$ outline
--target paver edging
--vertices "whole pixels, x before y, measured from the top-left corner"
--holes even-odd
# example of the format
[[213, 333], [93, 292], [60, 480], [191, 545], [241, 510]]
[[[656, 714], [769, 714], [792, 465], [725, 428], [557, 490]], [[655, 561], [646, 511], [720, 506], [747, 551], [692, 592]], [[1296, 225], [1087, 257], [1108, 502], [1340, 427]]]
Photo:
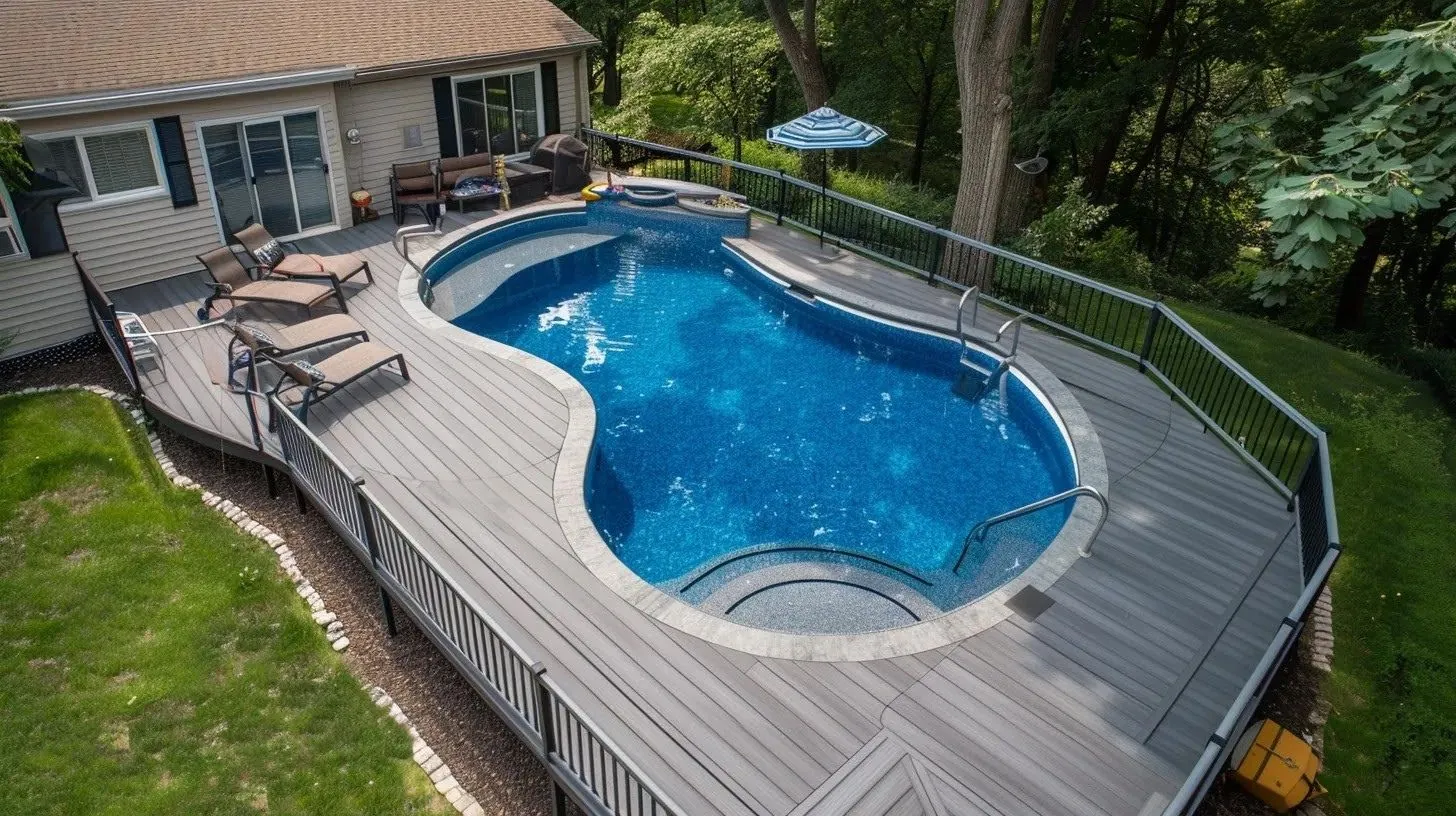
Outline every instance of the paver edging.
[[[170, 482], [177, 487], [198, 492], [203, 503], [228, 519], [244, 533], [262, 541], [277, 555], [279, 568], [287, 575], [298, 593], [308, 605], [314, 622], [324, 629], [326, 638], [335, 652], [345, 652], [350, 642], [338, 617], [326, 609], [321, 597], [297, 565], [294, 555], [283, 538], [252, 518], [242, 507], [207, 489], [181, 472], [163, 449], [161, 440], [147, 422], [146, 414], [133, 397], [106, 388], [76, 383], [64, 386], [36, 386], [0, 393], [7, 396], [78, 391], [101, 396], [118, 404], [135, 422], [144, 435], [157, 464]], [[375, 704], [387, 710], [388, 716], [406, 730], [411, 739], [412, 758], [428, 776], [435, 789], [463, 816], [485, 816], [485, 811], [478, 801], [461, 786], [451, 770], [424, 740], [405, 714], [382, 687], [365, 683], [363, 687]]]

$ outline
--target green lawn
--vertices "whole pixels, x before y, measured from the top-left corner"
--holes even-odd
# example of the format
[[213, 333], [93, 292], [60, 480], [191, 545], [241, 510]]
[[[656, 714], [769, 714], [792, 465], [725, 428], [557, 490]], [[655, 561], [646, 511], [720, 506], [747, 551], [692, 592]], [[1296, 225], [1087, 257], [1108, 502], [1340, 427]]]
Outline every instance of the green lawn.
[[62, 394], [0, 397], [0, 768], [0, 814], [395, 814], [451, 812], [410, 758], [408, 736], [369, 701], [277, 569], [275, 556], [201, 503], [196, 495], [165, 483], [138, 434], [110, 402], [90, 394]]
[[1327, 731], [1327, 769], [1323, 780], [1348, 814], [1446, 814], [1456, 808], [1456, 425], [1422, 385], [1359, 356], [1264, 322], [1203, 308], [1178, 305], [1181, 314], [1329, 433], [1344, 554], [1333, 579], [1336, 641], [1334, 672], [1326, 686], [1334, 707]]

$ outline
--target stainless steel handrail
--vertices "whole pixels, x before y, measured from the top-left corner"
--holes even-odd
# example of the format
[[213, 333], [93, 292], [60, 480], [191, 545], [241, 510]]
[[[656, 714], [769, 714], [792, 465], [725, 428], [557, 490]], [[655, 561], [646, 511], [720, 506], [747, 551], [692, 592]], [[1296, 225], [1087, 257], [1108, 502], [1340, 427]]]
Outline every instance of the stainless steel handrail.
[[963, 329], [963, 315], [968, 298], [972, 300], [972, 309], [970, 323], [971, 327], [974, 328], [979, 308], [979, 286], [972, 286], [964, 292], [958, 304], [956, 318], [956, 334], [961, 346], [963, 356], [968, 353], [969, 349]]
[[428, 235], [436, 235], [440, 234], [430, 224], [403, 226], [396, 231], [391, 243], [396, 251], [404, 260], [408, 266], [414, 270], [418, 278], [417, 285], [417, 293], [421, 300], [428, 308], [433, 302], [432, 285], [421, 266], [412, 259], [409, 254], [409, 244], [412, 239]]
[[1105, 524], [1109, 511], [1109, 504], [1102, 492], [1089, 485], [1080, 485], [989, 518], [976, 525], [966, 537], [961, 553], [952, 572], [958, 572], [962, 565], [972, 543], [982, 540], [990, 528], [1004, 522], [1045, 508], [1077, 496], [1088, 496], [1093, 498], [1100, 504], [1101, 512], [1093, 533], [1079, 550], [1082, 557], [1090, 557], [1093, 543]]
[[1021, 328], [1025, 321], [1029, 319], [1030, 314], [1022, 314], [1009, 319], [998, 328], [993, 337], [992, 344], [999, 347], [999, 343], [1007, 330], [1014, 327], [1013, 337], [1010, 351], [1008, 357], [1015, 357], [1018, 349], [1021, 332]]

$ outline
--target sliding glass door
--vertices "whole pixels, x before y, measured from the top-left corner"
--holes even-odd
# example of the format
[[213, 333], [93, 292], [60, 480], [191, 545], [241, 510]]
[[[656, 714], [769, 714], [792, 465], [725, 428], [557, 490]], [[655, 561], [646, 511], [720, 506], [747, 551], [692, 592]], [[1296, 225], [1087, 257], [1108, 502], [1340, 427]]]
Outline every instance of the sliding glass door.
[[514, 155], [526, 152], [541, 135], [544, 130], [539, 102], [539, 70], [533, 69], [526, 71], [455, 79], [454, 83], [460, 155], [484, 152], [501, 155]]
[[333, 199], [318, 112], [308, 112], [202, 126], [201, 132], [213, 194], [225, 239], [231, 242], [233, 234], [252, 223], [261, 223], [275, 237], [289, 236], [334, 223]]

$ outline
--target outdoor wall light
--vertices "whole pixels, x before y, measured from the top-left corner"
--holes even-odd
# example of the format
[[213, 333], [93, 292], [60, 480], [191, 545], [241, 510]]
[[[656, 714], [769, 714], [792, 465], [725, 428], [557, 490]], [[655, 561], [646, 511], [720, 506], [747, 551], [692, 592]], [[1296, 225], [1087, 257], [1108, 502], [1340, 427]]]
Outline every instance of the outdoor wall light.
[[356, 128], [349, 128], [345, 133], [345, 137], [349, 144], [353, 145], [357, 145], [361, 143], [361, 138], [359, 130]]

